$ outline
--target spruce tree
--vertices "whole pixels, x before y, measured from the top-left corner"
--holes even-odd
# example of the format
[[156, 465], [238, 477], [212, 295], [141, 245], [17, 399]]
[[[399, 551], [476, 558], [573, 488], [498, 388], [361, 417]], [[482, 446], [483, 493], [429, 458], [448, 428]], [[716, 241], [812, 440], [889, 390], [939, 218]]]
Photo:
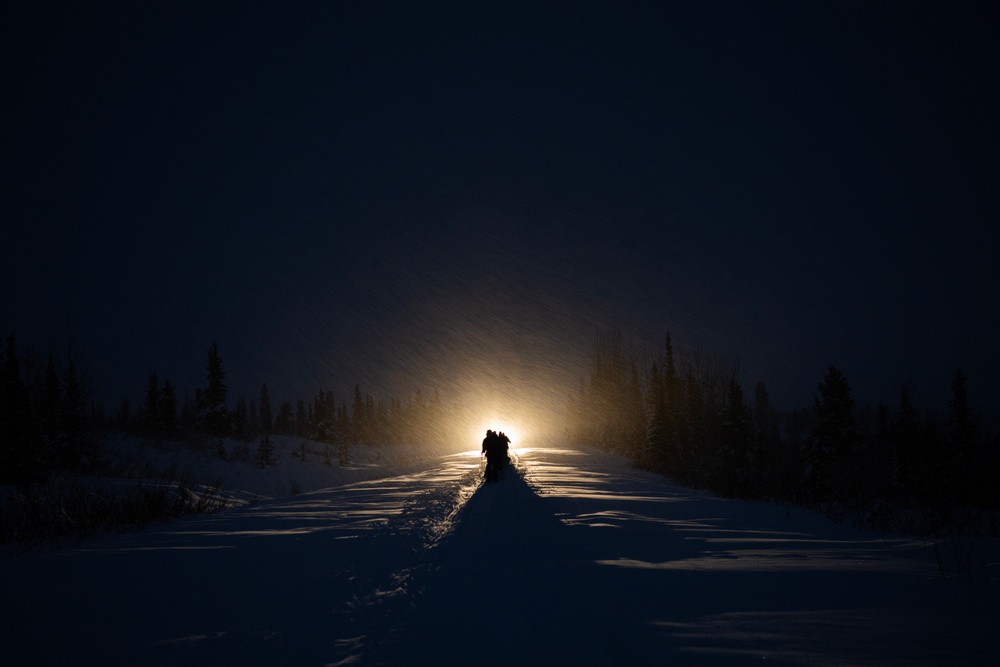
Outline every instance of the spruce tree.
[[237, 400], [235, 406], [230, 415], [230, 431], [235, 438], [241, 441], [249, 441], [250, 437], [249, 430], [249, 423], [247, 405], [244, 397], [240, 396]]
[[770, 484], [773, 480], [774, 467], [777, 457], [777, 451], [780, 444], [780, 435], [776, 413], [770, 403], [767, 387], [763, 381], [758, 381], [755, 389], [754, 412], [755, 440], [754, 446], [753, 461], [756, 472], [762, 484]]
[[744, 400], [743, 390], [737, 378], [733, 376], [729, 382], [727, 396], [721, 416], [721, 435], [720, 462], [722, 469], [722, 479], [725, 490], [731, 493], [745, 494], [749, 491], [742, 483], [742, 478], [747, 477], [748, 468], [751, 461], [751, 449], [753, 437], [753, 430], [751, 413]]
[[301, 437], [308, 437], [310, 425], [310, 419], [307, 413], [304, 400], [300, 399], [296, 403], [295, 420], [295, 434]]
[[325, 392], [321, 389], [314, 399], [313, 406], [313, 421], [310, 435], [311, 439], [321, 442], [332, 442], [335, 429], [332, 392]]
[[704, 466], [702, 462], [708, 412], [703, 392], [694, 374], [693, 368], [688, 367], [684, 376], [684, 391], [680, 401], [681, 408], [678, 412], [679, 435], [675, 455], [676, 460], [674, 473], [679, 479], [697, 483], [700, 482]]
[[[337, 439], [340, 444], [346, 446], [351, 443], [351, 433], [352, 429], [351, 422], [347, 407], [346, 401], [341, 403], [337, 411]], [[397, 404], [396, 416], [399, 416], [401, 412], [401, 405]]]
[[279, 405], [279, 409], [274, 424], [274, 431], [279, 434], [290, 435], [294, 434], [295, 422], [295, 418], [293, 406], [289, 401], [284, 401]]
[[273, 432], [274, 428], [274, 422], [273, 424], [271, 401], [268, 386], [265, 382], [261, 387], [258, 410], [258, 415], [259, 429], [262, 434], [269, 434]]
[[274, 443], [269, 435], [262, 435], [254, 454], [254, 462], [258, 467], [263, 468], [276, 464]]
[[159, 416], [160, 431], [164, 436], [169, 437], [176, 435], [178, 428], [178, 404], [176, 390], [173, 384], [165, 379], [160, 393]]
[[814, 399], [814, 412], [815, 422], [806, 441], [806, 481], [809, 491], [817, 501], [827, 500], [834, 493], [837, 480], [833, 479], [833, 468], [848, 459], [860, 438], [856, 426], [854, 414], [854, 405], [849, 384], [839, 369], [831, 366], [818, 386], [820, 394]]
[[970, 498], [979, 493], [974, 481], [980, 477], [976, 468], [975, 443], [975, 429], [968, 400], [966, 376], [958, 369], [951, 384], [952, 398], [948, 400], [947, 437], [948, 452], [944, 467], [948, 478], [946, 483], [954, 500], [967, 504]]
[[646, 435], [646, 450], [642, 460], [643, 465], [657, 471], [667, 470], [668, 445], [666, 429], [667, 425], [666, 408], [662, 374], [657, 364], [653, 362], [650, 372], [649, 387], [647, 397], [647, 405], [648, 423]]
[[201, 394], [199, 406], [202, 428], [208, 435], [221, 438], [228, 434], [229, 426], [229, 417], [226, 400], [227, 388], [223, 381], [225, 376], [217, 345], [214, 341], [208, 351], [207, 374], [207, 386]]
[[261, 435], [259, 413], [256, 400], [250, 399], [248, 407], [248, 427], [251, 437], [255, 437]]
[[664, 412], [663, 445], [666, 457], [674, 468], [682, 465], [682, 444], [681, 423], [685, 410], [685, 387], [676, 367], [674, 348], [671, 335], [668, 331], [665, 336], [665, 348], [664, 365], [662, 371], [662, 380]]
[[635, 456], [643, 441], [644, 419], [641, 391], [639, 387], [635, 351], [623, 341], [620, 330], [599, 331], [591, 352], [591, 374], [585, 411], [589, 418], [590, 439], [601, 448], [628, 456]]
[[115, 424], [117, 428], [127, 430], [133, 427], [132, 421], [131, 406], [128, 399], [124, 399], [115, 416]]
[[891, 490], [895, 485], [893, 474], [893, 465], [896, 460], [895, 449], [891, 427], [890, 412], [888, 406], [880, 403], [877, 408], [876, 457], [876, 463], [879, 468], [877, 477]]
[[62, 430], [65, 440], [60, 457], [61, 464], [70, 469], [76, 469], [83, 461], [85, 456], [90, 453], [88, 449], [89, 442], [86, 430], [85, 401], [80, 379], [72, 359], [67, 366], [64, 382], [65, 391], [62, 415]]
[[48, 357], [35, 412], [40, 427], [43, 446], [50, 457], [55, 457], [59, 447], [63, 405], [62, 389], [53, 356], [50, 352]]
[[362, 442], [365, 437], [367, 428], [366, 427], [365, 404], [359, 385], [357, 383], [354, 388], [354, 395], [352, 409], [352, 441], [357, 442]]
[[763, 446], [769, 440], [771, 423], [771, 410], [767, 388], [764, 382], [758, 381], [755, 389], [754, 412], [754, 424], [758, 442]]
[[905, 495], [918, 492], [926, 467], [925, 457], [922, 448], [922, 438], [917, 412], [913, 403], [909, 383], [902, 383], [900, 390], [900, 403], [893, 436], [894, 442], [893, 478], [896, 485]]
[[198, 406], [200, 406], [202, 401], [200, 388], [196, 388], [194, 398], [191, 397], [188, 391], [185, 391], [184, 401], [181, 406], [179, 417], [179, 427], [187, 432], [198, 429]]
[[952, 397], [948, 402], [948, 420], [949, 434], [952, 452], [960, 469], [967, 469], [973, 458], [975, 431], [968, 401], [967, 388], [967, 379], [961, 370], [957, 370], [951, 385]]
[[31, 419], [28, 387], [21, 378], [20, 365], [16, 347], [15, 337], [12, 335], [7, 338], [7, 343], [2, 368], [0, 372], [0, 482], [13, 483], [24, 483], [37, 478], [41, 467], [38, 457], [39, 437]]
[[149, 375], [147, 383], [147, 389], [139, 419], [141, 432], [146, 436], [160, 435], [160, 406], [161, 402], [159, 381], [155, 372]]
[[642, 389], [640, 383], [636, 361], [634, 357], [629, 360], [628, 381], [622, 396], [622, 404], [621, 408], [624, 421], [624, 446], [626, 454], [634, 460], [639, 456], [643, 448], [646, 428], [646, 414], [643, 403]]

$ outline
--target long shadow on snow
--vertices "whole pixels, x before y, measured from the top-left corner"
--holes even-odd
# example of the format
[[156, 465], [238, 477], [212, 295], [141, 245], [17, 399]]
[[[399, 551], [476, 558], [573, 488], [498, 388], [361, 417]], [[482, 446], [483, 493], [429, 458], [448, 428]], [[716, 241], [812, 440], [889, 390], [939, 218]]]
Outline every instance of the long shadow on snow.
[[954, 604], [966, 597], [919, 584], [928, 569], [913, 561], [914, 548], [904, 540], [891, 545], [821, 519], [798, 517], [672, 485], [660, 478], [623, 469], [610, 471], [579, 452], [547, 452], [528, 462], [531, 485], [519, 474], [509, 474], [501, 483], [481, 486], [460, 511], [454, 531], [429, 557], [420, 595], [413, 598], [411, 610], [394, 615], [385, 639], [355, 654], [364, 664], [510, 665], [660, 665], [666, 662], [689, 665], [809, 664], [982, 664], [990, 649], [989, 619]]
[[559, 521], [518, 470], [511, 466], [499, 483], [481, 485], [459, 512], [453, 532], [428, 555], [428, 567], [420, 595], [412, 599], [412, 608], [397, 616], [385, 639], [355, 657], [367, 664], [390, 665], [423, 664], [450, 665], [571, 664], [627, 664], [634, 661], [633, 648], [620, 642], [621, 633], [606, 633], [607, 619], [601, 607], [574, 604], [587, 596], [578, 591], [601, 572], [600, 567], [574, 548], [570, 527]]

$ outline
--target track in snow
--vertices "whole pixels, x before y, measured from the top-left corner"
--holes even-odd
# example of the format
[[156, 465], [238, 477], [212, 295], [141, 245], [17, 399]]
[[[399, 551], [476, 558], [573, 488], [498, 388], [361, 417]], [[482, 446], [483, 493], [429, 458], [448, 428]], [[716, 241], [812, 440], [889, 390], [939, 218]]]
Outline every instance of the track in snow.
[[803, 511], [717, 498], [630, 468], [616, 457], [567, 449], [521, 450], [516, 464], [499, 484], [481, 484], [477, 453], [445, 457], [409, 474], [309, 493], [219, 515], [196, 517], [59, 551], [38, 552], [4, 560], [0, 575], [9, 616], [0, 627], [4, 664], [285, 665], [609, 665], [741, 665], [745, 664], [866, 665], [992, 664], [998, 650], [996, 629], [1000, 626], [1000, 592], [996, 581], [941, 581], [926, 546], [903, 538], [859, 533]]

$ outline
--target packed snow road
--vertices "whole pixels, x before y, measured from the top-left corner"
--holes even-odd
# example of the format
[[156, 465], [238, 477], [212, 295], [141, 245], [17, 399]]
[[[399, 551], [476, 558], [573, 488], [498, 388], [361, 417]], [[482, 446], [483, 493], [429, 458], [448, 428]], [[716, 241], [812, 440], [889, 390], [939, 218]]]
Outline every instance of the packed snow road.
[[942, 580], [926, 545], [900, 538], [859, 533], [807, 513], [761, 504], [722, 500], [631, 469], [616, 457], [567, 449], [520, 449], [501, 483], [480, 485], [480, 459], [473, 453], [442, 458], [417, 473], [319, 491], [213, 516], [200, 517], [71, 548], [4, 557], [5, 619], [0, 630], [5, 664], [284, 665], [663, 665], [803, 664], [808, 665], [924, 665], [993, 664], [1000, 651], [1000, 592], [994, 580]]

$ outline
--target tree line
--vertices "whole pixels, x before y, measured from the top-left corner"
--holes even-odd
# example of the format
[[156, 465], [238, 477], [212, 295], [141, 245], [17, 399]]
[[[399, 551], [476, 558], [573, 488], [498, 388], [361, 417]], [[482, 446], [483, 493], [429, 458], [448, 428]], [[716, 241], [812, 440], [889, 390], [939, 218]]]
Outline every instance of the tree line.
[[[1000, 472], [1000, 442], [995, 425], [987, 425], [970, 409], [966, 375], [957, 370], [951, 385], [951, 397], [939, 411], [917, 409], [910, 384], [901, 383], [897, 405], [855, 406], [848, 380], [839, 369], [830, 367], [820, 381], [811, 407], [779, 412], [770, 405], [766, 384], [757, 381], [751, 400], [745, 394], [739, 361], [690, 350], [676, 350], [668, 332], [661, 352], [648, 356], [612, 329], [598, 333], [591, 349], [590, 367], [568, 398], [565, 429], [570, 442], [595, 446], [627, 456], [639, 466], [668, 476], [677, 482], [735, 497], [771, 499], [818, 507], [837, 516], [884, 527], [901, 517], [970, 507], [996, 509], [1000, 504], [994, 481]], [[231, 398], [218, 345], [211, 343], [206, 356], [204, 385], [180, 396], [176, 385], [152, 372], [148, 375], [144, 397], [134, 411], [127, 400], [111, 415], [90, 400], [89, 381], [74, 354], [40, 356], [19, 351], [11, 335], [0, 350], [0, 483], [30, 483], [58, 470], [87, 470], [100, 466], [99, 441], [109, 430], [129, 433], [152, 440], [185, 440], [227, 455], [223, 442], [258, 443], [254, 459], [266, 465], [273, 454], [272, 435], [296, 436], [331, 446], [341, 461], [349, 460], [351, 446], [443, 442], [448, 436], [449, 411], [436, 391], [428, 398], [418, 391], [406, 401], [374, 398], [355, 384], [353, 395], [338, 400], [332, 391], [322, 389], [309, 399], [274, 401], [265, 382], [255, 396]]]
[[14, 336], [8, 336], [0, 357], [0, 483], [22, 482], [36, 479], [46, 471], [54, 469], [73, 469], [88, 464], [95, 451], [96, 442], [91, 428], [94, 417], [89, 411], [84, 380], [72, 355], [62, 365], [58, 365], [54, 354], [49, 354], [40, 375], [28, 383], [27, 359], [18, 353]]
[[666, 475], [681, 484], [708, 489], [730, 497], [771, 499], [820, 508], [834, 516], [881, 528], [913, 527], [914, 516], [939, 524], [952, 520], [959, 508], [1000, 509], [1000, 489], [994, 484], [1000, 472], [1000, 439], [995, 429], [986, 428], [970, 408], [966, 375], [958, 369], [951, 384], [951, 397], [941, 411], [920, 411], [914, 406], [911, 385], [902, 382], [897, 406], [856, 407], [848, 380], [839, 369], [830, 366], [818, 384], [812, 407], [780, 413], [770, 405], [766, 384], [757, 381], [751, 402], [744, 392], [739, 361], [695, 352], [677, 353], [668, 332], [662, 352], [642, 368], [643, 355], [614, 330], [599, 332], [592, 347], [589, 370], [568, 400], [566, 431], [570, 440], [625, 455], [640, 467]]
[[351, 399], [336, 400], [334, 392], [321, 389], [311, 400], [273, 402], [267, 383], [262, 384], [258, 396], [249, 399], [240, 395], [230, 404], [223, 366], [217, 346], [214, 342], [208, 351], [205, 388], [196, 388], [193, 400], [186, 399], [179, 407], [173, 386], [166, 380], [161, 384], [155, 373], [150, 374], [143, 402], [133, 417], [127, 402], [119, 412], [118, 426], [149, 436], [170, 437], [182, 433], [193, 433], [215, 438], [230, 438], [243, 441], [270, 435], [293, 435], [328, 444], [392, 445], [407, 442], [437, 442], [441, 440], [444, 407], [437, 391], [427, 400], [419, 389], [406, 403], [394, 397], [376, 399], [356, 384]]
[[12, 334], [0, 352], [0, 483], [19, 484], [41, 481], [55, 471], [87, 471], [101, 467], [99, 441], [108, 431], [122, 432], [153, 440], [184, 440], [228, 456], [224, 441], [259, 442], [253, 460], [263, 464], [273, 462], [273, 435], [297, 436], [335, 447], [339, 460], [347, 462], [351, 445], [390, 445], [406, 443], [439, 443], [445, 438], [446, 410], [437, 390], [427, 397], [419, 390], [407, 400], [374, 398], [355, 384], [352, 398], [337, 401], [332, 391], [320, 389], [313, 398], [275, 402], [265, 382], [256, 396], [231, 399], [219, 347], [213, 342], [206, 353], [205, 384], [179, 398], [177, 386], [153, 372], [148, 375], [144, 396], [135, 410], [127, 399], [112, 414], [91, 400], [88, 380], [82, 375], [72, 355], [62, 360], [50, 353], [40, 374], [35, 368], [34, 355], [19, 350]]

